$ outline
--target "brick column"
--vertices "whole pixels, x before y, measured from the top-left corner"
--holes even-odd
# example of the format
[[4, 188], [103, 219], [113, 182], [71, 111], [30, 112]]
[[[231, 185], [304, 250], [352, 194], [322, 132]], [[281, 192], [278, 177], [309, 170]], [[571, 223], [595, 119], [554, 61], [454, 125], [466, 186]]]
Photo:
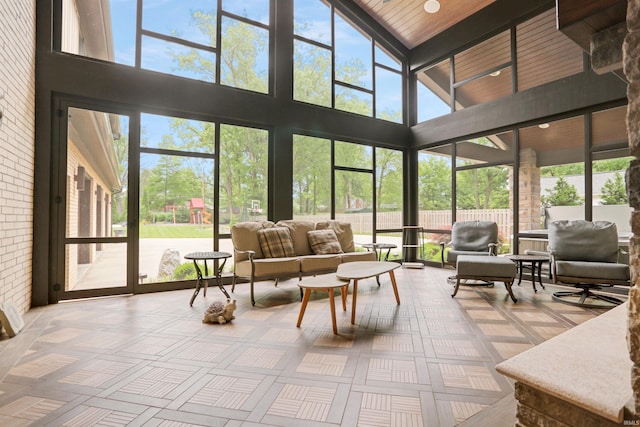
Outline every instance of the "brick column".
[[627, 27], [629, 32], [625, 39], [623, 47], [623, 58], [624, 72], [629, 82], [628, 93], [627, 129], [631, 154], [635, 157], [627, 171], [627, 185], [630, 205], [633, 209], [631, 220], [633, 236], [630, 243], [630, 263], [632, 279], [632, 285], [629, 296], [628, 327], [627, 340], [631, 359], [633, 363], [631, 378], [634, 395], [636, 417], [640, 416], [640, 289], [638, 285], [640, 274], [640, 0], [628, 0], [627, 19]]

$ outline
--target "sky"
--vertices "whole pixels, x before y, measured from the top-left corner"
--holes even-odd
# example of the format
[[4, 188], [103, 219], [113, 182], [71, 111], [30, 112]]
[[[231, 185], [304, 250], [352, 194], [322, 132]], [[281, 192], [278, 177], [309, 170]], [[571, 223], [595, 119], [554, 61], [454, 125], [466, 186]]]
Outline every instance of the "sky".
[[[143, 0], [142, 15], [143, 28], [158, 33], [175, 36], [207, 46], [212, 42], [193, 25], [192, 14], [194, 10], [215, 11], [217, 0]], [[111, 14], [113, 29], [115, 62], [133, 66], [135, 62], [136, 0], [110, 0]], [[191, 71], [178, 69], [170, 53], [179, 54], [188, 52], [191, 48], [145, 36], [142, 40], [142, 68], [213, 82], [214, 77], [197, 76]], [[303, 21], [307, 24], [304, 30], [298, 26], [296, 31], [298, 35], [329, 45], [331, 41], [331, 19], [330, 8], [321, 0], [295, 0], [294, 9], [296, 23]], [[336, 21], [336, 62], [338, 66], [346, 61], [357, 58], [366, 64], [371, 62], [370, 42], [344, 20], [339, 17]], [[402, 104], [401, 77], [380, 68], [377, 77], [377, 101], [379, 112]], [[221, 0], [223, 9], [227, 11], [265, 24], [269, 24], [269, 0]], [[148, 125], [145, 129], [145, 134], [156, 140], [161, 136], [160, 132], [168, 131], [167, 121], [148, 116], [145, 121]], [[375, 53], [376, 61], [385, 65], [399, 69], [400, 65], [376, 46]], [[369, 75], [360, 80], [366, 89], [373, 89], [372, 70]], [[199, 53], [215, 63], [215, 54], [200, 49]], [[266, 56], [257, 60], [266, 69], [267, 60]]]

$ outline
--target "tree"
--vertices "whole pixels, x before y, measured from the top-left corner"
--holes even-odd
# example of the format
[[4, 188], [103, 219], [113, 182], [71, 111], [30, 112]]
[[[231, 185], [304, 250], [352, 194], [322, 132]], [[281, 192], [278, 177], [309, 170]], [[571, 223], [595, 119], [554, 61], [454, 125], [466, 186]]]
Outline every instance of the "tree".
[[465, 170], [457, 172], [456, 181], [456, 204], [458, 209], [500, 209], [509, 207], [509, 169], [505, 167], [492, 166]]
[[437, 210], [450, 209], [452, 200], [451, 181], [451, 168], [450, 161], [444, 158], [430, 154], [426, 159], [420, 159], [418, 164], [419, 176], [419, 197], [420, 209], [431, 210]]
[[376, 148], [376, 168], [377, 190], [376, 199], [378, 211], [388, 209], [399, 210], [402, 206], [402, 154], [400, 151], [382, 148]]
[[547, 190], [548, 196], [542, 196], [541, 199], [543, 204], [548, 207], [551, 206], [575, 206], [583, 204], [584, 198], [578, 195], [576, 187], [568, 183], [563, 177], [559, 177], [553, 188]]
[[602, 188], [602, 205], [623, 205], [628, 204], [628, 200], [626, 188], [624, 181], [620, 172], [615, 172], [614, 176], [606, 181]]

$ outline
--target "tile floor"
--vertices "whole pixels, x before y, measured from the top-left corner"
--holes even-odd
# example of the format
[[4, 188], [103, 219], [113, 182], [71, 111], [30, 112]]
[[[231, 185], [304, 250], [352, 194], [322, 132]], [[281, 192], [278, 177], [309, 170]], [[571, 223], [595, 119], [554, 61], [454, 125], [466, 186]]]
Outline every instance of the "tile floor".
[[[551, 302], [552, 285], [535, 294], [528, 281], [513, 289], [520, 302], [513, 304], [500, 282], [492, 288], [462, 286], [456, 298], [449, 297], [453, 286], [446, 281], [452, 269], [396, 269], [401, 305], [396, 305], [387, 274], [378, 288], [374, 279], [360, 281], [356, 325], [350, 325], [350, 307], [343, 313], [337, 296], [338, 335], [332, 334], [327, 294], [313, 294], [300, 328], [295, 327], [300, 306], [296, 280], [282, 282], [276, 289], [271, 281], [256, 284], [257, 307], [250, 306], [248, 285], [236, 286], [236, 320], [223, 326], [201, 323], [207, 304], [224, 298], [217, 288], [209, 288], [206, 299], [200, 294], [192, 308], [188, 305], [190, 290], [69, 302], [32, 310], [24, 316], [29, 326], [15, 338], [0, 341], [0, 426], [42, 425], [47, 426], [260, 426], [454, 426], [514, 392], [512, 382], [495, 371], [494, 365], [601, 313], [597, 311]], [[504, 424], [512, 425], [515, 417]]]

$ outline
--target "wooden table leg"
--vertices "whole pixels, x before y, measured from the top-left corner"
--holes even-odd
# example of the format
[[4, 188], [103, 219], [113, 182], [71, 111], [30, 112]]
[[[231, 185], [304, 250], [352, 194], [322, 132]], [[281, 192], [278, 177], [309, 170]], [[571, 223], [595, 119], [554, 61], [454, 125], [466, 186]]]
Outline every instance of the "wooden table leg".
[[295, 326], [300, 327], [302, 319], [303, 318], [310, 295], [311, 291], [310, 289], [305, 289], [305, 291], [300, 311], [297, 324], [298, 325]]
[[336, 314], [335, 310], [334, 289], [335, 288], [328, 288], [330, 308], [331, 309], [331, 313], [332, 325], [334, 334], [337, 334]]
[[353, 293], [352, 309], [351, 324], [355, 324], [356, 307], [357, 297], [357, 290], [358, 280], [354, 278]]
[[339, 289], [341, 289], [341, 293], [342, 301], [343, 311], [346, 311], [346, 302], [348, 290], [348, 281], [347, 284], [344, 286]]
[[391, 280], [392, 285], [395, 296], [396, 301], [399, 306], [400, 303], [399, 295], [398, 291], [395, 277], [394, 272], [393, 270], [390, 270], [389, 273]]

